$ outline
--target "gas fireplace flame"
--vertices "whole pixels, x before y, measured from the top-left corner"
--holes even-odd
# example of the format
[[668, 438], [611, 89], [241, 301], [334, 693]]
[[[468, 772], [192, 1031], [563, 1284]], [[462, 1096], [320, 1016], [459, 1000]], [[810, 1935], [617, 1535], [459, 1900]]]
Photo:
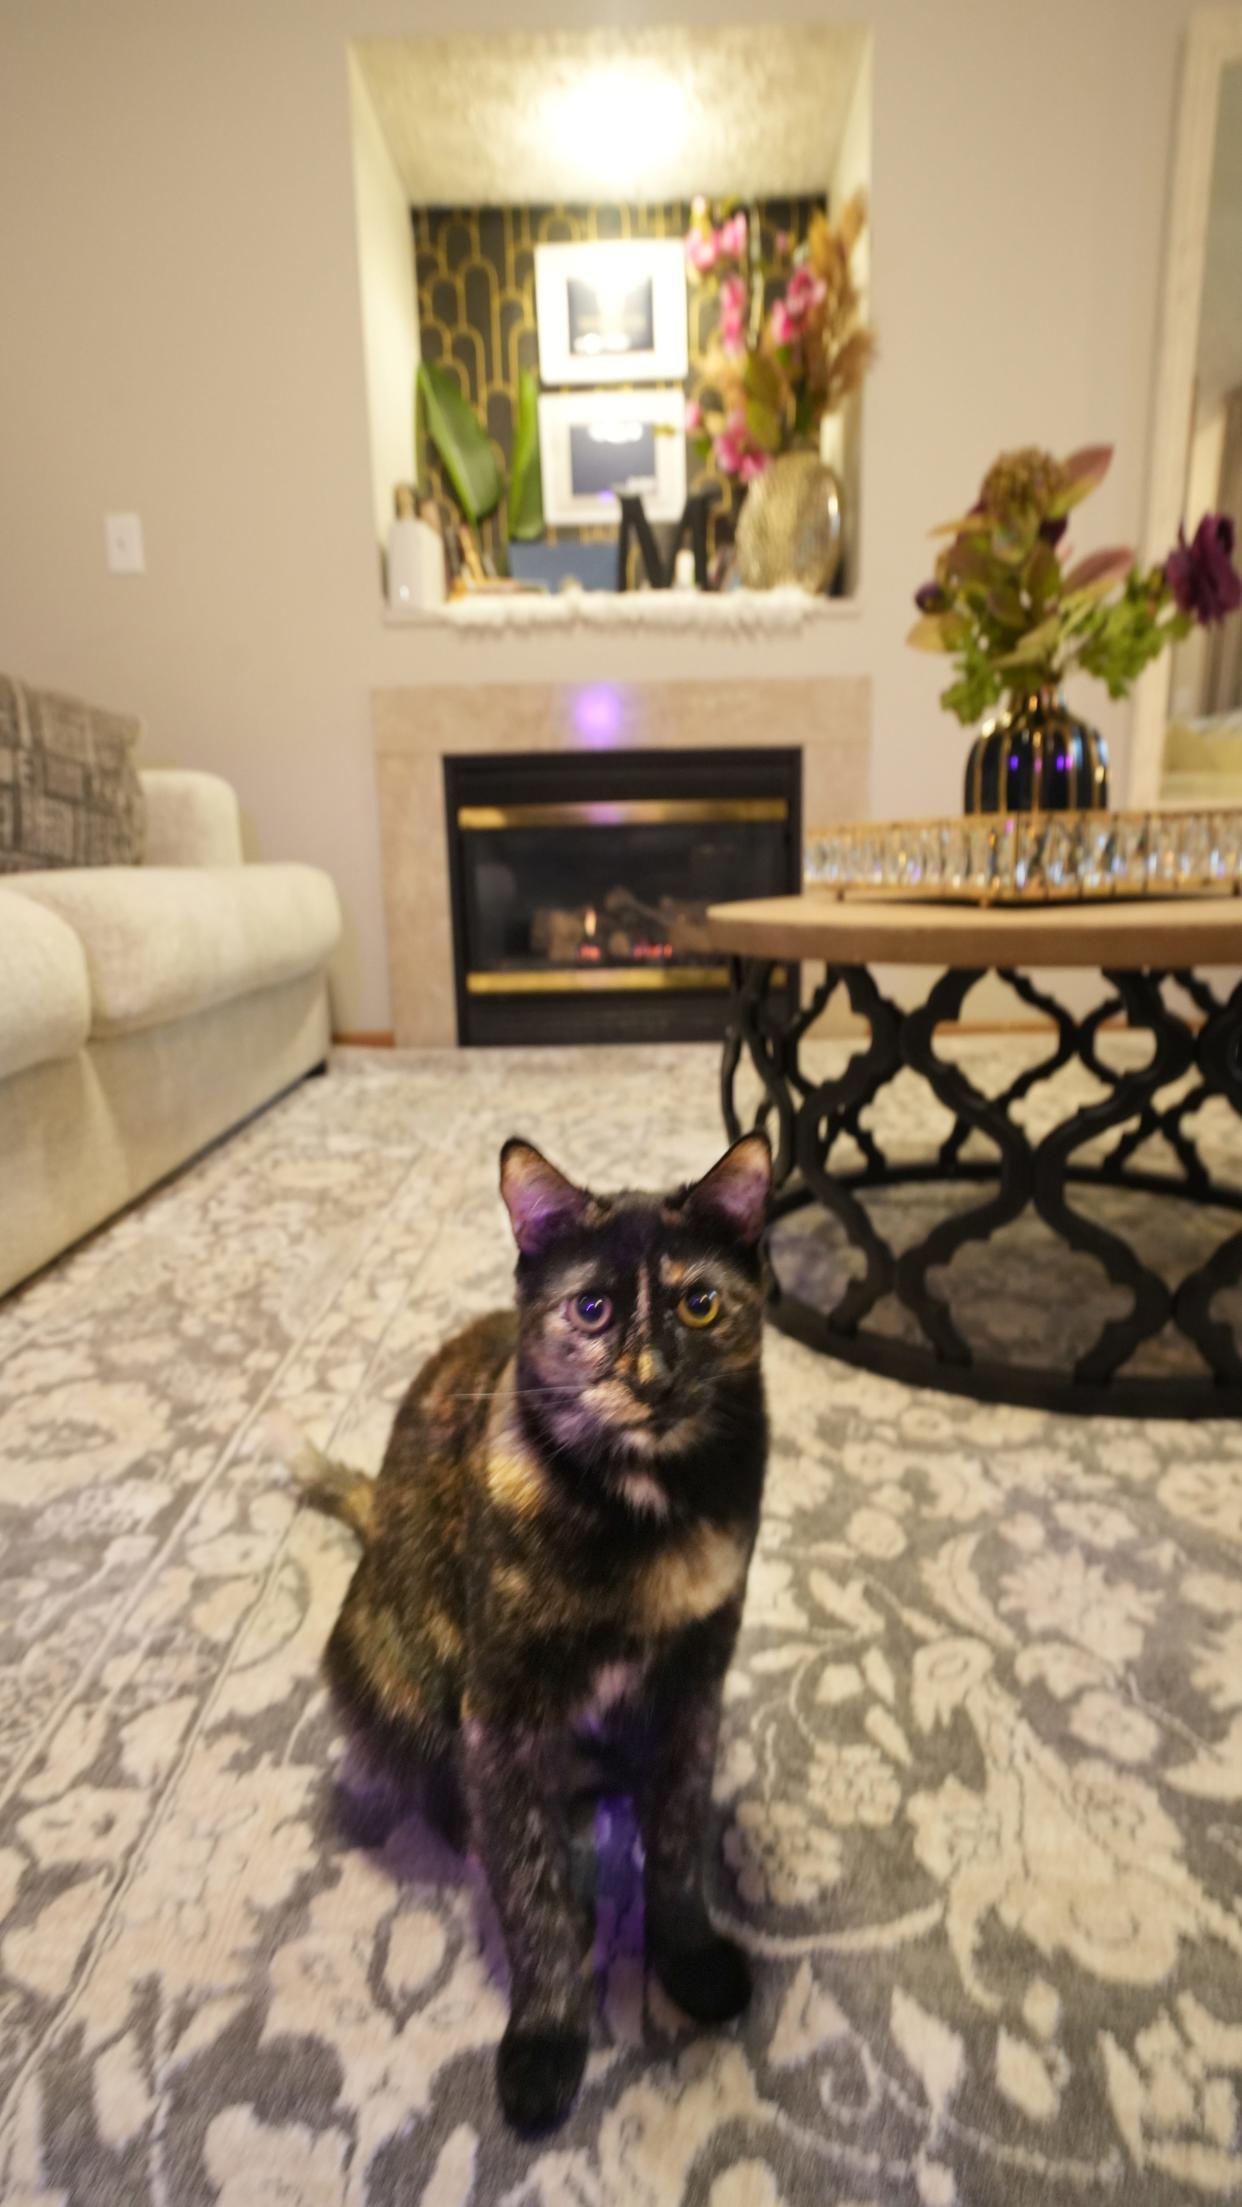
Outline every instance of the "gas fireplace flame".
[[597, 928], [597, 914], [594, 908], [588, 907], [584, 915], [584, 931], [587, 938], [594, 938]]

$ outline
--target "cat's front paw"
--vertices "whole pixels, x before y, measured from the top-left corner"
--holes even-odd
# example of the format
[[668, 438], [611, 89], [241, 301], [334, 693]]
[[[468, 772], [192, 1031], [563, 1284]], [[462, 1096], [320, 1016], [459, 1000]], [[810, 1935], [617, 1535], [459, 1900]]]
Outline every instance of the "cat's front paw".
[[500, 2046], [497, 2059], [497, 2084], [503, 2112], [514, 2128], [525, 2133], [539, 2133], [556, 2127], [568, 2115], [582, 2078], [588, 2054], [588, 2035], [568, 2027], [532, 2027], [510, 2023]]
[[707, 2025], [726, 2023], [743, 2013], [751, 1994], [751, 1971], [743, 1951], [730, 1939], [716, 1935], [690, 1946], [678, 1946], [662, 1941], [650, 1954], [651, 1965], [664, 1990], [692, 2020]]

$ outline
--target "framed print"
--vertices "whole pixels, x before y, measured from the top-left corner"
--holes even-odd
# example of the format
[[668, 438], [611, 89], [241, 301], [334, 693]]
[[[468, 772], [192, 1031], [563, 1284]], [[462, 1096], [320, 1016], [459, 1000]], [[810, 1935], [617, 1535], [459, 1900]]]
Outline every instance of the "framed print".
[[544, 385], [591, 384], [684, 378], [687, 371], [687, 315], [684, 247], [680, 238], [543, 244], [535, 249], [535, 276], [540, 374]]
[[646, 513], [652, 521], [680, 520], [686, 493], [685, 399], [680, 385], [669, 389], [543, 393], [539, 402], [540, 449], [545, 520], [551, 525], [586, 526], [618, 519], [617, 491], [636, 491], [642, 496]]

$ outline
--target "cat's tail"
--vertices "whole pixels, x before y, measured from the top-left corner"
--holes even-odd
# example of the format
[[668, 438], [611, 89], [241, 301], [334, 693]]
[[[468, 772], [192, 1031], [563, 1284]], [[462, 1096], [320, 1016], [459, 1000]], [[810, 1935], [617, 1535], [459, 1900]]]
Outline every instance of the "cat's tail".
[[375, 1532], [375, 1482], [368, 1475], [327, 1458], [284, 1412], [270, 1410], [263, 1419], [263, 1431], [272, 1451], [283, 1461], [304, 1501], [311, 1507], [348, 1525], [365, 1547], [370, 1544]]

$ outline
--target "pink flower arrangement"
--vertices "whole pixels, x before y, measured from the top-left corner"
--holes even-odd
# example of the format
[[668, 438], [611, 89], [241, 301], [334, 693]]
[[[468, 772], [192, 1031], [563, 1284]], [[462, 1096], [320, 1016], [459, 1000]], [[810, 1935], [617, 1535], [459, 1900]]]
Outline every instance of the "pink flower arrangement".
[[700, 276], [710, 274], [723, 262], [746, 264], [749, 252], [749, 225], [746, 213], [739, 209], [729, 216], [717, 227], [713, 227], [706, 201], [698, 196], [693, 203], [692, 225], [685, 242], [687, 260], [692, 272]]
[[737, 354], [745, 351], [747, 315], [749, 303], [746, 285], [740, 275], [734, 273], [723, 280], [720, 291], [719, 335], [726, 352]]
[[784, 298], [776, 302], [771, 311], [771, 325], [773, 337], [778, 345], [791, 347], [799, 344], [806, 333], [810, 318], [827, 297], [827, 287], [806, 262], [795, 267], [789, 279]]
[[717, 236], [714, 231], [702, 232], [693, 229], [686, 239], [686, 253], [690, 268], [699, 275], [709, 274], [715, 267], [718, 256]]
[[713, 439], [716, 463], [721, 473], [748, 483], [764, 472], [771, 457], [755, 441], [749, 431], [745, 413], [739, 410], [730, 414]]
[[692, 280], [716, 289], [719, 313], [714, 340], [702, 365], [702, 391], [691, 403], [686, 425], [704, 459], [710, 454], [720, 474], [746, 484], [762, 473], [774, 456], [793, 447], [815, 447], [820, 420], [860, 384], [873, 355], [873, 338], [861, 319], [861, 302], [850, 271], [853, 250], [865, 224], [865, 203], [856, 195], [833, 224], [822, 211], [812, 217], [805, 240], [797, 244], [786, 230], [769, 235], [740, 208], [724, 208], [718, 221], [705, 198], [695, 199], [685, 252]]
[[745, 212], [738, 210], [722, 224], [717, 234], [719, 256], [744, 263], [748, 254], [748, 219]]

